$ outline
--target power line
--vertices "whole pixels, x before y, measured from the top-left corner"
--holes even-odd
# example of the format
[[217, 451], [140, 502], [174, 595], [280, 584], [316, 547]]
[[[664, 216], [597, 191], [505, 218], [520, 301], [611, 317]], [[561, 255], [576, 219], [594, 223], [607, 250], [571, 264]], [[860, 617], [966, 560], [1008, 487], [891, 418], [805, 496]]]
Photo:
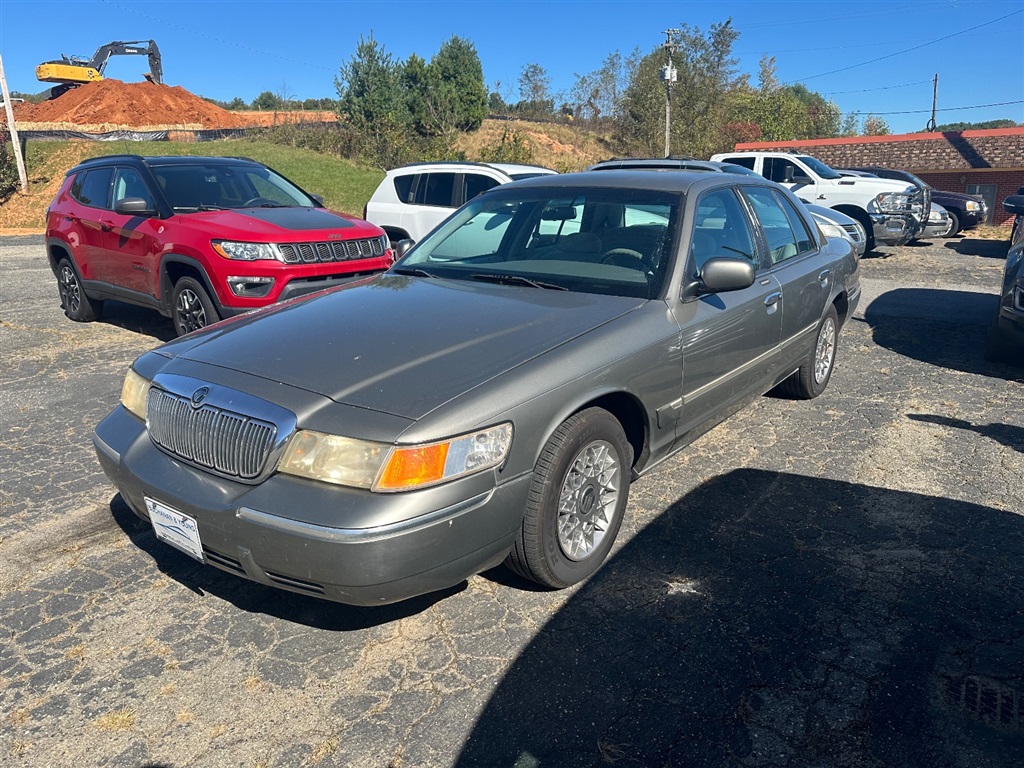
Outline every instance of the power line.
[[861, 93], [865, 93], [910, 87], [931, 82], [931, 80], [929, 79], [906, 84], [891, 86], [885, 86], [876, 88], [837, 92], [835, 91], [822, 93], [823, 96], [852, 94]]
[[[979, 105], [954, 107], [948, 108], [937, 109], [936, 112], [956, 111], [1013, 105], [1024, 104], [1024, 100], [1012, 101]], [[896, 111], [883, 112], [853, 111], [846, 114], [859, 115], [868, 114], [877, 116], [892, 115], [921, 114], [931, 113], [930, 109], [922, 110]]]
[[796, 80], [795, 82], [802, 82], [846, 71], [908, 53], [912, 51], [980, 29], [1024, 12], [1024, 10], [1018, 10], [1000, 17], [967, 29], [915, 46], [867, 61]]

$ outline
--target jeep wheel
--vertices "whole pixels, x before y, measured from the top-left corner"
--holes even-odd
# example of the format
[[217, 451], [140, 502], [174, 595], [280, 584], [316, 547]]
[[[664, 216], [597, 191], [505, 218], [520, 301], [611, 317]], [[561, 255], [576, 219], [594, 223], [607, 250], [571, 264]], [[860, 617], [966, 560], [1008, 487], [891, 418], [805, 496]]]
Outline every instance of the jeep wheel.
[[61, 307], [68, 318], [77, 322], [90, 322], [97, 319], [101, 315], [103, 307], [103, 301], [91, 299], [87, 296], [74, 268], [68, 259], [64, 258], [59, 262], [57, 270], [58, 287], [61, 303]]
[[195, 279], [188, 277], [182, 277], [175, 283], [172, 295], [172, 319], [177, 335], [181, 336], [216, 322], [220, 319], [216, 309], [204, 287]]

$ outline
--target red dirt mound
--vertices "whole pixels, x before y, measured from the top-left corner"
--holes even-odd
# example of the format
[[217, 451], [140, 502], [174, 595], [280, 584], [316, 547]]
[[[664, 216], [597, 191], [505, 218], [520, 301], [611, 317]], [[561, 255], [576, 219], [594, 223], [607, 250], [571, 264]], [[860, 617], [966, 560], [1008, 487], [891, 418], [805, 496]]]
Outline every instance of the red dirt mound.
[[205, 129], [245, 127], [245, 119], [204, 100], [179, 86], [160, 85], [148, 82], [126, 83], [117, 80], [107, 79], [71, 89], [57, 98], [36, 104], [20, 104], [15, 109], [15, 117], [19, 122], [42, 123], [69, 123], [75, 125], [91, 125], [110, 124], [132, 128], [165, 125], [201, 125]]

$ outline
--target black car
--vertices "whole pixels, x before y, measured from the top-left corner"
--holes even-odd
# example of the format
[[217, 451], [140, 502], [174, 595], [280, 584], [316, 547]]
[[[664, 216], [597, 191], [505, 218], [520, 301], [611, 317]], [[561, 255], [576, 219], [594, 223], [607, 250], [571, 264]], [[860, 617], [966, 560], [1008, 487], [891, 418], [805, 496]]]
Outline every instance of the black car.
[[1007, 197], [1003, 204], [1004, 210], [1017, 216], [1007, 257], [998, 306], [989, 334], [986, 355], [991, 360], [1020, 364], [1024, 363], [1024, 224], [1024, 193]]
[[986, 204], [981, 196], [935, 189], [915, 175], [907, 171], [871, 166], [848, 169], [871, 173], [882, 178], [901, 180], [930, 189], [932, 201], [944, 207], [949, 215], [949, 228], [938, 236], [945, 237], [952, 237], [960, 231], [973, 228], [985, 222], [988, 213]]

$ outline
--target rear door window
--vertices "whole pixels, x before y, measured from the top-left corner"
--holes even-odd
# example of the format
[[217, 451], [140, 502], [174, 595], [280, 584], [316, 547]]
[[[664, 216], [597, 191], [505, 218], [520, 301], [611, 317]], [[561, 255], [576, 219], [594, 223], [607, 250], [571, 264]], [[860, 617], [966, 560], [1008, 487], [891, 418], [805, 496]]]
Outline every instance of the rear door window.
[[453, 207], [456, 173], [428, 173], [420, 177], [415, 196], [415, 204], [440, 207]]
[[110, 204], [110, 198], [111, 182], [113, 174], [113, 168], [107, 167], [86, 171], [83, 179], [81, 174], [77, 175], [71, 191], [73, 196], [85, 205], [98, 208], [108, 208]]

